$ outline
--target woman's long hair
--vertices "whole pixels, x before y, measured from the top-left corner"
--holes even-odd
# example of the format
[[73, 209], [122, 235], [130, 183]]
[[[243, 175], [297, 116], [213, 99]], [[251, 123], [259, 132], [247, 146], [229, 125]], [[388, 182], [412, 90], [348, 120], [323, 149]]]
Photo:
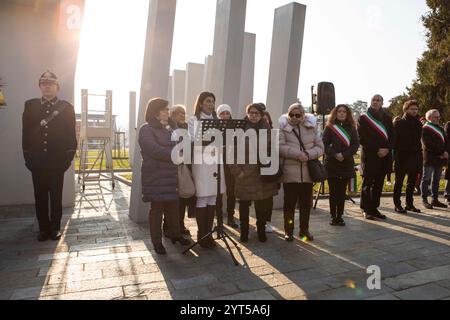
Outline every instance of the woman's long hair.
[[[203, 92], [198, 95], [198, 96], [195, 103], [194, 110], [195, 110], [194, 114], [197, 119], [200, 119], [201, 110], [201, 106], [208, 97], [211, 97], [216, 101], [215, 95], [213, 93], [209, 92]], [[217, 115], [215, 111], [213, 111], [213, 115], [214, 119], [217, 119]]]
[[344, 120], [344, 125], [354, 127], [356, 126], [354, 118], [351, 110], [349, 106], [344, 104], [340, 104], [333, 108], [328, 119], [328, 125], [332, 125], [336, 124], [337, 120], [337, 114], [339, 109], [341, 108], [345, 108], [347, 112], [347, 116], [345, 122]]

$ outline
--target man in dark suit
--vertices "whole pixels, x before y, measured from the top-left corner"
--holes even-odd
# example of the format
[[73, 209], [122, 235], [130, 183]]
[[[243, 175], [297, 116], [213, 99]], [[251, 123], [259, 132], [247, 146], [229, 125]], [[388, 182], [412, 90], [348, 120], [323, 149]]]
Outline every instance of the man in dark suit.
[[358, 131], [362, 148], [361, 159], [361, 164], [363, 180], [360, 205], [366, 219], [372, 220], [375, 218], [386, 219], [385, 215], [381, 214], [378, 210], [379, 205], [385, 178], [388, 173], [392, 172], [392, 149], [394, 141], [394, 132], [393, 128], [392, 117], [382, 109], [383, 103], [383, 98], [379, 95], [375, 95], [372, 99], [370, 108], [367, 113], [361, 116], [358, 123]]
[[[57, 94], [59, 90], [58, 79], [54, 73], [47, 71], [39, 78], [39, 87], [43, 97], [26, 101], [23, 116], [23, 125], [22, 144], [26, 167], [32, 172], [35, 200], [35, 207], [40, 231], [38, 237], [38, 241], [44, 241], [48, 239], [57, 240], [61, 238], [60, 228], [62, 213], [62, 198], [64, 173], [70, 166], [75, 154], [77, 146], [74, 107], [66, 101], [58, 99]], [[49, 214], [49, 197], [50, 201], [50, 217]]]
[[[395, 179], [394, 194], [393, 198], [396, 212], [404, 214], [410, 211], [420, 213], [420, 210], [414, 207], [413, 203], [414, 197], [414, 188], [416, 183], [417, 177], [420, 173], [423, 164], [421, 139], [422, 135], [422, 124], [418, 115], [419, 107], [418, 102], [414, 100], [406, 101], [403, 107], [404, 116], [394, 121], [395, 141], [394, 149], [395, 167]], [[406, 191], [406, 208], [403, 208], [401, 202], [401, 194], [406, 174], [408, 177]]]

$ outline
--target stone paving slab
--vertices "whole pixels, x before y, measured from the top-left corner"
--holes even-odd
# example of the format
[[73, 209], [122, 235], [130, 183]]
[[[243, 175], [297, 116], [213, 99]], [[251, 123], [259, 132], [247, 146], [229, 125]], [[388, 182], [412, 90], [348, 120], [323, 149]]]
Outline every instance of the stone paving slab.
[[401, 299], [408, 300], [435, 300], [450, 297], [450, 290], [442, 287], [435, 284], [428, 284], [420, 286], [393, 293], [393, 295]]
[[[400, 215], [393, 212], [391, 198], [382, 198], [382, 210], [389, 218], [385, 221], [367, 221], [362, 218], [358, 205], [346, 204], [346, 228], [331, 227], [328, 223], [328, 200], [320, 200], [318, 209], [311, 213], [311, 231], [315, 237], [315, 242], [306, 243], [297, 238], [293, 243], [286, 243], [284, 239], [282, 211], [273, 211], [274, 234], [268, 234], [268, 243], [258, 243], [255, 227], [254, 211], [251, 215], [250, 242], [239, 245], [241, 252], [232, 247], [241, 266], [235, 267], [223, 243], [218, 241], [218, 248], [211, 250], [196, 247], [186, 255], [181, 254], [183, 247], [164, 240], [168, 256], [157, 256], [153, 248], [147, 225], [138, 225], [128, 219], [129, 188], [119, 183], [114, 193], [105, 195], [104, 202], [95, 202], [96, 208], [77, 197], [77, 206], [73, 209], [64, 209], [62, 240], [39, 243], [35, 239], [36, 224], [33, 207], [0, 208], [0, 299], [80, 299], [99, 300], [122, 299], [139, 300], [184, 299], [264, 300], [279, 299], [297, 300], [314, 299], [357, 299], [380, 300], [415, 299], [448, 299], [450, 295], [450, 210], [424, 210], [421, 214]], [[381, 290], [369, 290], [365, 284], [369, 275], [365, 269], [373, 264], [381, 268]], [[196, 220], [186, 218], [186, 223], [192, 234], [196, 234]], [[239, 230], [226, 229], [232, 238], [239, 241]], [[294, 231], [298, 234], [298, 214], [296, 214]]]

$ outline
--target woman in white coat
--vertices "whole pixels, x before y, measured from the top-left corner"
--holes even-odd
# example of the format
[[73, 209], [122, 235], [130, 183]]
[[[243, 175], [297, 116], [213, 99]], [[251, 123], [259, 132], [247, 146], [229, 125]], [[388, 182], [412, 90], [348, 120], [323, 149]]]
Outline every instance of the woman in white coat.
[[[192, 172], [196, 189], [196, 195], [197, 199], [196, 208], [196, 216], [198, 227], [197, 239], [199, 240], [212, 230], [216, 208], [216, 201], [218, 194], [218, 182], [216, 177], [218, 168], [217, 161], [220, 155], [219, 150], [212, 148], [205, 148], [210, 143], [197, 144], [199, 146], [194, 145]], [[188, 125], [191, 138], [193, 142], [199, 129], [200, 120], [205, 119], [217, 119], [215, 108], [215, 97], [213, 93], [207, 92], [202, 92], [197, 98], [195, 106], [195, 116], [189, 119]], [[211, 236], [199, 242], [200, 246], [207, 248], [212, 248], [216, 246], [215, 242]], [[221, 182], [220, 193], [222, 194], [226, 191], [224, 170], [222, 164], [221, 169]], [[215, 159], [215, 161], [210, 160]]]

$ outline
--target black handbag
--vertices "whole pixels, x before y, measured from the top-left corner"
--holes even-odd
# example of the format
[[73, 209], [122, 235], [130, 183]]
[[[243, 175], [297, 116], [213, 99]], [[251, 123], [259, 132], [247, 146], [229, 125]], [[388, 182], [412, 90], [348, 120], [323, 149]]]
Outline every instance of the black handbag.
[[[321, 162], [320, 160], [316, 159], [312, 160], [308, 160], [307, 164], [310, 176], [313, 182], [317, 183], [321, 183], [325, 181], [327, 178], [327, 172], [324, 166]], [[294, 133], [298, 139], [301, 147], [305, 153], [309, 156], [309, 155], [301, 139], [301, 137], [294, 129], [293, 131]], [[299, 132], [300, 134], [300, 130], [299, 128]]]

